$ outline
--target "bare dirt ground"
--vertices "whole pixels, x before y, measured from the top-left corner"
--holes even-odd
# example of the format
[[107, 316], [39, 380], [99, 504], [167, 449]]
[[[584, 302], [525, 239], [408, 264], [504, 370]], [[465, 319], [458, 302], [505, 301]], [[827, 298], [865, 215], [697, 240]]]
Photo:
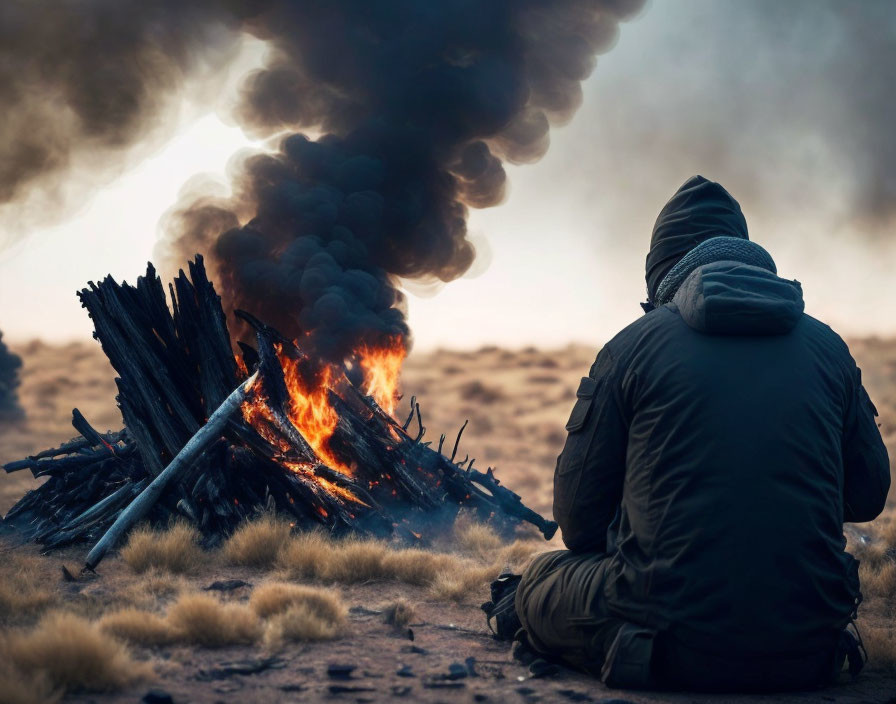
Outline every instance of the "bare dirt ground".
[[[620, 692], [607, 689], [593, 679], [565, 670], [547, 679], [531, 678], [527, 669], [514, 662], [506, 644], [491, 640], [478, 605], [488, 597], [484, 581], [459, 601], [436, 598], [431, 589], [379, 578], [358, 584], [326, 584], [350, 608], [344, 635], [329, 641], [293, 644], [275, 650], [260, 644], [214, 648], [180, 645], [132, 646], [135, 658], [151, 662], [153, 676], [110, 693], [68, 693], [63, 701], [136, 702], [151, 688], [163, 688], [176, 702], [381, 701], [573, 702], [578, 701], [679, 702], [754, 702], [758, 698]], [[404, 393], [418, 395], [430, 439], [444, 432], [451, 440], [464, 419], [470, 419], [460, 450], [477, 458], [477, 466], [497, 466], [498, 477], [535, 509], [550, 514], [552, 467], [565, 437], [563, 429], [580, 375], [586, 374], [595, 350], [574, 346], [556, 350], [484, 348], [475, 352], [442, 351], [412, 355], [404, 368]], [[76, 405], [97, 429], [117, 429], [121, 422], [114, 404], [114, 374], [97, 345], [87, 343], [56, 347], [35, 342], [13, 349], [24, 358], [21, 398], [28, 415], [23, 425], [0, 427], [0, 463], [19, 458], [71, 438], [70, 411]], [[29, 562], [48, 599], [0, 624], [2, 631], [31, 627], [48, 608], [70, 609], [91, 619], [131, 603], [148, 580], [115, 555], [102, 564], [99, 578], [67, 582], [62, 579], [62, 564], [74, 570], [83, 561], [84, 549], [75, 548]], [[875, 590], [863, 608], [862, 623], [876, 634], [876, 651], [885, 655], [866, 669], [857, 683], [845, 683], [821, 692], [774, 697], [775, 702], [896, 702], [896, 569], [881, 549], [872, 560]], [[896, 340], [857, 340], [850, 345], [881, 415], [882, 431], [892, 458], [896, 458]], [[245, 605], [256, 586], [271, 578], [270, 570], [229, 565], [223, 560], [210, 560], [179, 579], [183, 588], [200, 589], [222, 579], [238, 579], [252, 584], [222, 594], [223, 601]], [[0, 475], [0, 514], [37, 482], [23, 473]], [[408, 627], [396, 628], [383, 622], [382, 609], [400, 597], [414, 605], [415, 614]], [[877, 545], [885, 534], [896, 534], [896, 508], [892, 499], [887, 514], [872, 525], [860, 525], [854, 535], [869, 535]], [[33, 549], [0, 544], [0, 563], [27, 558]], [[556, 540], [539, 546], [540, 550], [559, 546]], [[164, 610], [166, 597], [159, 596], [157, 607]], [[332, 676], [350, 668], [347, 678]], [[0, 702], [12, 699], [0, 690]]]

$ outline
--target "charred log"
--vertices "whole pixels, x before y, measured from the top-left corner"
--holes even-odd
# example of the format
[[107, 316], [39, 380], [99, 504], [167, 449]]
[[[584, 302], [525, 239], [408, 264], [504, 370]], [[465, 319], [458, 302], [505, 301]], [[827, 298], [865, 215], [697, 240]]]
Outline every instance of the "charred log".
[[[438, 534], [463, 508], [507, 531], [528, 521], [550, 539], [557, 527], [523, 505], [519, 496], [501, 486], [490, 469], [485, 474], [455, 461], [460, 433], [449, 456], [423, 442], [425, 430], [419, 404], [412, 398], [409, 419], [402, 425], [359, 388], [353, 376], [340, 373], [330, 379], [324, 397], [338, 419], [327, 442], [328, 451], [321, 456], [293, 422], [293, 390], [287, 387], [282, 364], [291, 363], [303, 373], [313, 373], [316, 364], [297, 345], [245, 312], [238, 315], [257, 332], [256, 348], [240, 341], [241, 356], [235, 356], [220, 300], [206, 275], [201, 256], [169, 286], [170, 308], [161, 281], [151, 265], [134, 286], [107, 278], [78, 294], [95, 324], [95, 334], [117, 373], [118, 401], [126, 427], [119, 432], [98, 432], [76, 408], [71, 422], [81, 436], [61, 446], [3, 466], [7, 472], [25, 469], [49, 479], [39, 488], [26, 494], [8, 513], [3, 523], [49, 548], [104, 539], [90, 555], [93, 564], [125, 534], [136, 518], [159, 524], [178, 516], [195, 524], [210, 544], [223, 538], [248, 516], [270, 509], [288, 516], [298, 530], [319, 526], [335, 534], [354, 533], [423, 541]], [[227, 414], [215, 415], [222, 403], [231, 403]], [[341, 464], [331, 466], [322, 456], [338, 457]], [[235, 404], [231, 394], [239, 386], [243, 395]], [[257, 372], [257, 381], [247, 383], [250, 368]], [[416, 429], [407, 430], [416, 417]]]

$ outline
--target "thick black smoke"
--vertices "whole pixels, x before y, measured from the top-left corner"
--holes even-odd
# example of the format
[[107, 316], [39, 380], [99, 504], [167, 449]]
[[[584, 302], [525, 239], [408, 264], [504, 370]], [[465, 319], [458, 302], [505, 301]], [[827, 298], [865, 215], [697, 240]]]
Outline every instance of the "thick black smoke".
[[168, 224], [174, 261], [201, 250], [208, 253], [227, 306], [246, 308], [289, 335], [300, 335], [322, 355], [339, 360], [362, 344], [380, 345], [393, 337], [408, 338], [396, 277], [435, 277], [448, 282], [466, 271], [476, 254], [466, 236], [467, 206], [484, 207], [501, 202], [506, 184], [502, 159], [518, 162], [537, 160], [547, 148], [549, 124], [567, 120], [581, 103], [581, 83], [593, 70], [596, 54], [613, 46], [620, 20], [639, 9], [642, 0], [516, 0], [362, 1], [336, 0], [329, 2], [270, 2], [254, 17], [249, 30], [269, 41], [273, 51], [265, 67], [248, 78], [237, 114], [242, 126], [262, 136], [302, 127], [324, 135], [315, 140], [298, 133], [281, 139], [278, 153], [248, 158], [235, 178], [232, 199], [190, 198], [171, 213]]
[[22, 411], [19, 405], [16, 391], [19, 384], [18, 372], [21, 365], [21, 359], [9, 350], [2, 340], [2, 332], [0, 332], [0, 421], [15, 419], [21, 417]]
[[0, 4], [0, 92], [5, 118], [0, 123], [0, 205], [57, 185], [84, 159], [97, 168], [158, 129], [172, 100], [191, 79], [225, 65], [242, 35], [249, 34], [266, 41], [270, 51], [264, 67], [247, 78], [234, 118], [248, 133], [266, 138], [306, 129], [315, 139], [297, 135], [281, 138], [279, 153], [248, 158], [234, 182], [234, 198], [213, 201], [205, 197], [182, 203], [168, 217], [169, 239], [163, 250], [177, 266], [198, 250], [208, 255], [228, 307], [245, 307], [290, 335], [307, 334], [320, 352], [337, 359], [361, 343], [408, 335], [395, 276], [454, 279], [468, 268], [475, 254], [466, 236], [466, 209], [500, 203], [506, 186], [502, 161], [534, 161], [547, 150], [549, 125], [567, 120], [581, 103], [581, 82], [592, 72], [597, 54], [612, 47], [620, 21], [638, 11], [645, 0], [190, 0], [8, 0]]

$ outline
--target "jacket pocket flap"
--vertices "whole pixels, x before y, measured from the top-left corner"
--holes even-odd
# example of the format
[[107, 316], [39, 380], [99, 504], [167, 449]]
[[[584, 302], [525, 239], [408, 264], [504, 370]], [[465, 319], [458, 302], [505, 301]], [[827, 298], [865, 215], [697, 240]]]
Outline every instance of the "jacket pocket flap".
[[593, 397], [598, 384], [596, 380], [590, 377], [582, 377], [576, 394], [579, 399], [589, 399]]
[[577, 391], [577, 400], [574, 406], [566, 426], [566, 430], [571, 433], [580, 430], [584, 425], [587, 419], [598, 383], [597, 381], [589, 377], [584, 377], [581, 381], [580, 385]]

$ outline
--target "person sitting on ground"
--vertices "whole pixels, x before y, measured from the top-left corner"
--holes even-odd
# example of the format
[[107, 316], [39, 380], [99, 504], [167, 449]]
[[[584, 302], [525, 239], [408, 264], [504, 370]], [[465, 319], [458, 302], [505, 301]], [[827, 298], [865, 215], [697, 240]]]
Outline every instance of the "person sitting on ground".
[[697, 175], [683, 185], [662, 210], [654, 227], [646, 270], [648, 301], [645, 314], [604, 346], [579, 388], [554, 476], [554, 514], [567, 549], [538, 555], [517, 582], [513, 619], [504, 614], [503, 629], [522, 627], [516, 635], [542, 656], [591, 672], [611, 686], [705, 690], [787, 690], [823, 686], [836, 678], [848, 653], [852, 672], [862, 668], [856, 639], [848, 629], [861, 599], [856, 561], [844, 549], [843, 523], [871, 521], [883, 510], [890, 483], [889, 462], [871, 403], [846, 344], [827, 326], [805, 313], [800, 283], [778, 277], [771, 255], [750, 240], [740, 206], [722, 186]]

